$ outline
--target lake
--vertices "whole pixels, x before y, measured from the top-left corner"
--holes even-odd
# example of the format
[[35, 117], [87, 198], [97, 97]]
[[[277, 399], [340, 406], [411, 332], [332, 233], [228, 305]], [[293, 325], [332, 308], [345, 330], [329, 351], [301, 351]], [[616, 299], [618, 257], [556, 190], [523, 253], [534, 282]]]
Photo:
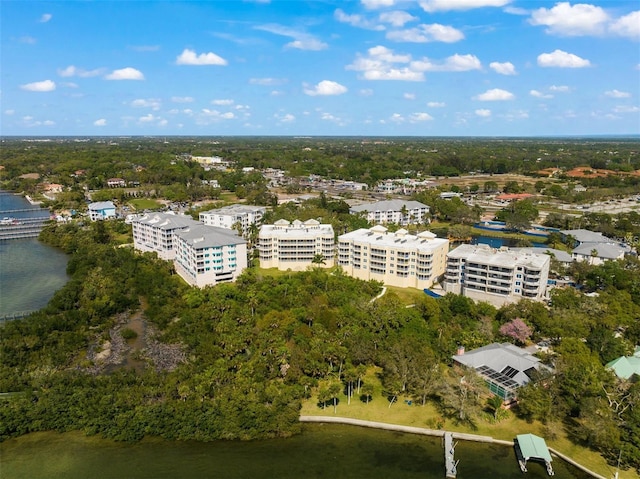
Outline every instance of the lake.
[[[86, 437], [80, 433], [36, 433], [9, 440], [0, 445], [3, 479], [84, 479], [88, 478], [113, 479], [213, 478], [220, 479], [297, 479], [301, 478], [434, 479], [444, 479], [444, 455], [441, 438], [334, 424], [304, 424], [302, 434], [290, 438], [259, 441], [171, 442], [149, 438], [135, 444], [122, 444], [94, 437]], [[513, 447], [460, 441], [456, 448], [459, 479], [538, 479], [548, 477], [542, 464], [529, 463], [528, 472], [524, 477], [518, 466]], [[589, 476], [555, 457], [553, 463], [556, 479], [585, 479]]]

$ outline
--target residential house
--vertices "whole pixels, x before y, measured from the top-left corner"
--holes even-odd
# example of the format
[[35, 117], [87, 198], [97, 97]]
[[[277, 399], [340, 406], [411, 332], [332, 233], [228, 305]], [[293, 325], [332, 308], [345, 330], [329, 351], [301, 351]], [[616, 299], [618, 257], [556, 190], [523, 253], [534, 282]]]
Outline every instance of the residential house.
[[93, 202], [88, 205], [88, 213], [91, 221], [95, 221], [104, 220], [116, 217], [116, 207], [112, 201], [105, 201], [101, 202]]

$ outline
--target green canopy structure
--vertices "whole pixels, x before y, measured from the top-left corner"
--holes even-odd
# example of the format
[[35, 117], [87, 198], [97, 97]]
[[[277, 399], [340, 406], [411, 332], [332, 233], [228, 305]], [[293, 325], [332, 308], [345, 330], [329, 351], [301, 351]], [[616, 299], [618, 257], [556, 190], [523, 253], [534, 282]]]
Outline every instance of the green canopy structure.
[[549, 476], [553, 476], [554, 474], [551, 464], [552, 458], [548, 448], [544, 439], [532, 434], [521, 434], [516, 437], [515, 446], [519, 464], [523, 472], [527, 472], [526, 463], [530, 460], [535, 460], [544, 462]]

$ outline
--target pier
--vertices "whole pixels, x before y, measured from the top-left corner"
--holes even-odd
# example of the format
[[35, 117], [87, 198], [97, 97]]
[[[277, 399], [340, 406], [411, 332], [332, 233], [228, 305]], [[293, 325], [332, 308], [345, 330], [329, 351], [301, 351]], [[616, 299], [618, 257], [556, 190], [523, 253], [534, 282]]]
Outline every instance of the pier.
[[21, 218], [12, 224], [0, 225], [0, 241], [10, 240], [15, 239], [36, 238], [38, 237], [45, 223], [49, 221], [49, 217], [41, 217], [37, 218]]
[[457, 474], [457, 466], [458, 462], [455, 461], [455, 445], [453, 442], [453, 434], [450, 432], [444, 432], [444, 449], [445, 461], [446, 479], [455, 479]]

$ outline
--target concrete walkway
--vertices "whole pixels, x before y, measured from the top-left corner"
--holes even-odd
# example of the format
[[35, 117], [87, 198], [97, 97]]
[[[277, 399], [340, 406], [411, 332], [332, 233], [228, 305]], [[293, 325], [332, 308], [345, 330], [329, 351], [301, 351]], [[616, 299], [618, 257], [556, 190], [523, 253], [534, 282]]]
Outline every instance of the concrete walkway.
[[[329, 423], [344, 424], [385, 430], [440, 437], [444, 437], [446, 431], [393, 424], [332, 416], [300, 416], [300, 421], [308, 423]], [[514, 445], [513, 441], [498, 440], [488, 436], [477, 435], [464, 433], [451, 432], [453, 439], [469, 441], [490, 443], [510, 446]], [[552, 453], [581, 470], [589, 474], [596, 479], [608, 479], [586, 468], [573, 460], [551, 448], [548, 448]]]
[[372, 303], [376, 300], [383, 296], [386, 292], [387, 290], [386, 286], [383, 286], [381, 293], [380, 293], [376, 296], [370, 300], [370, 303]]

